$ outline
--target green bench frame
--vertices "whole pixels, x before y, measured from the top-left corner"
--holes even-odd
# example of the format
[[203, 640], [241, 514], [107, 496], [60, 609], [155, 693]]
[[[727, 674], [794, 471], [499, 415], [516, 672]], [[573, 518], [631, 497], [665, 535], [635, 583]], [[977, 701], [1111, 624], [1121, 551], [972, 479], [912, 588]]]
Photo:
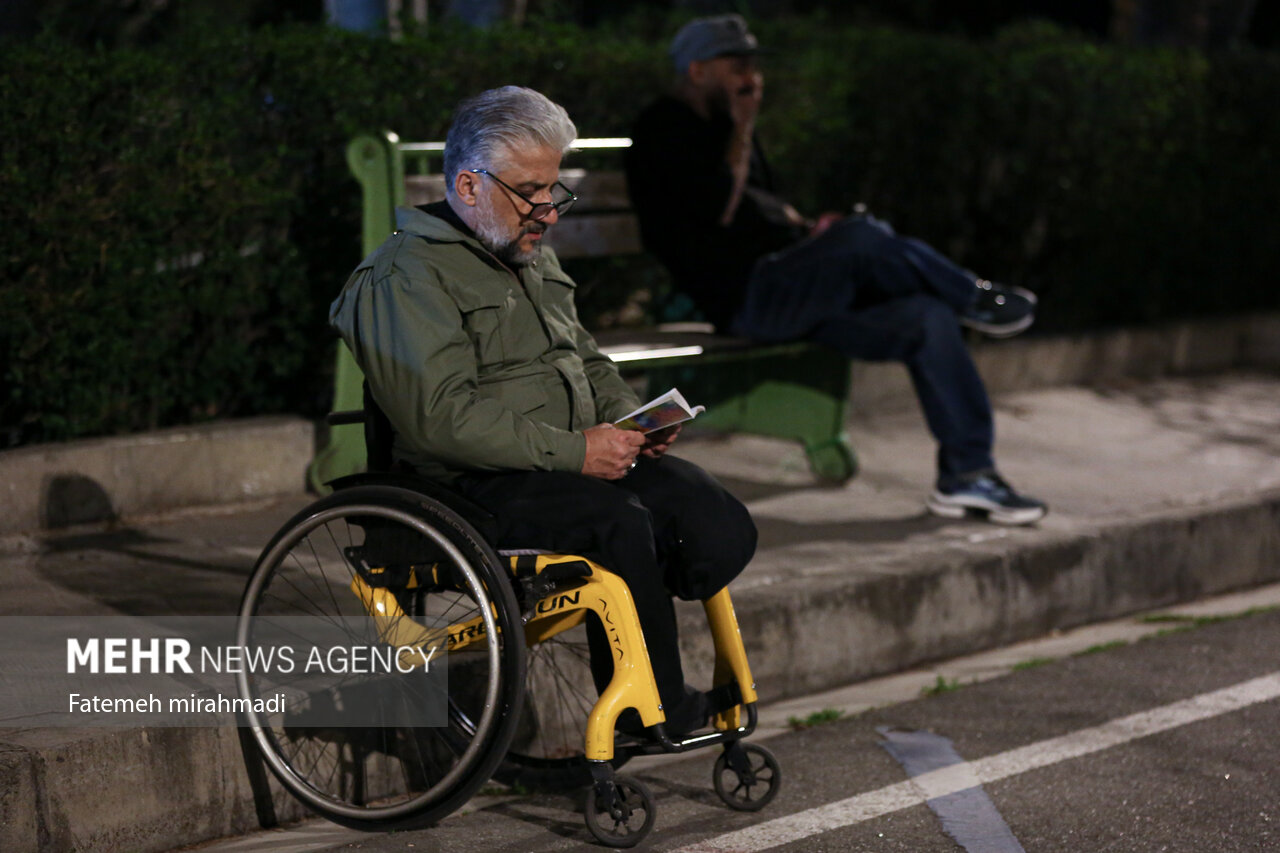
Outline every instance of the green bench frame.
[[[804, 447], [812, 471], [825, 480], [843, 482], [856, 474], [857, 461], [845, 430], [851, 387], [850, 362], [834, 350], [803, 343], [763, 345], [700, 331], [659, 328], [611, 330], [595, 335], [603, 350], [615, 358], [623, 375], [635, 384], [644, 398], [677, 386], [689, 401], [709, 408], [696, 422], [698, 429], [750, 433], [799, 441]], [[431, 167], [443, 154], [443, 142], [408, 143], [390, 131], [356, 137], [347, 148], [348, 165], [362, 187], [362, 243], [365, 254], [373, 252], [394, 229], [394, 208], [443, 197], [443, 177]], [[548, 241], [562, 258], [634, 254], [641, 251], [635, 216], [629, 208], [622, 171], [564, 169], [561, 178], [581, 196], [573, 211], [548, 232]], [[359, 424], [337, 422], [308, 469], [310, 487], [324, 493], [328, 481], [363, 470], [365, 459], [364, 436]], [[361, 410], [363, 375], [345, 345], [338, 344], [333, 411]], [[577, 139], [573, 148], [621, 151], [630, 146], [630, 139]]]

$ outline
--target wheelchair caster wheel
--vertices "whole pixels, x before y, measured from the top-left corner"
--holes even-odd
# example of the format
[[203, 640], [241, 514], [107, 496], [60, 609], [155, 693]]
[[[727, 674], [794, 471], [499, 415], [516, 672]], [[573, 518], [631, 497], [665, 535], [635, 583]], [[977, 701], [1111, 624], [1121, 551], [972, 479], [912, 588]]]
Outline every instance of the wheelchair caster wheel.
[[742, 811], [758, 811], [771, 801], [777, 793], [781, 782], [780, 766], [772, 753], [762, 746], [734, 742], [717, 758], [713, 771], [713, 783], [715, 791], [722, 801], [731, 808]]
[[601, 843], [609, 847], [624, 848], [633, 847], [645, 838], [653, 826], [655, 814], [652, 796], [646, 786], [637, 779], [619, 774], [609, 781], [596, 783], [588, 791], [585, 810], [585, 822], [592, 835]]

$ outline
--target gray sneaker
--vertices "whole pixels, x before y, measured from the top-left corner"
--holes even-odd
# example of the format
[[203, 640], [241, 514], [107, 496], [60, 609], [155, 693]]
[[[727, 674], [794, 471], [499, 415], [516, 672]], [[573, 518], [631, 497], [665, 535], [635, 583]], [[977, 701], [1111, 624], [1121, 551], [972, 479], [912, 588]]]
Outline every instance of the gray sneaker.
[[962, 518], [970, 514], [981, 516], [994, 523], [1009, 525], [1024, 525], [1036, 523], [1047, 514], [1048, 509], [1045, 503], [1034, 498], [1017, 493], [999, 474], [993, 472], [981, 474], [946, 490], [936, 489], [928, 498], [926, 504], [930, 512], [946, 518]]
[[961, 324], [995, 338], [1011, 337], [1032, 326], [1037, 299], [1033, 293], [1023, 288], [996, 284], [987, 280], [980, 279], [976, 283], [979, 293], [973, 305], [959, 317]]

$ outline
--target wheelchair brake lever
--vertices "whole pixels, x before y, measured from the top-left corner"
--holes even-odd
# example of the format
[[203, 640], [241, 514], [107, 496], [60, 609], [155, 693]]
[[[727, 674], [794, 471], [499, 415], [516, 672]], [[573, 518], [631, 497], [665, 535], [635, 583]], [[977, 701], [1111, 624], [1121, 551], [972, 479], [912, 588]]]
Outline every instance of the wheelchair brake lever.
[[525, 603], [524, 618], [526, 622], [531, 618], [538, 603], [550, 595], [581, 585], [592, 572], [591, 566], [587, 562], [580, 560], [550, 564], [537, 574], [520, 578]]

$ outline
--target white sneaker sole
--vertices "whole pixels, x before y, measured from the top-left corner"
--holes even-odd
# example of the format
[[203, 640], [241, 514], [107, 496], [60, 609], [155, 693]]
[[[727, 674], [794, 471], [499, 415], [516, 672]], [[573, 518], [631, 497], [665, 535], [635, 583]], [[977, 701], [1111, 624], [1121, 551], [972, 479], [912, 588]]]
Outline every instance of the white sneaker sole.
[[1001, 285], [1004, 290], [1027, 301], [1030, 307], [1029, 313], [1017, 321], [1005, 324], [989, 324], [974, 320], [961, 317], [960, 321], [962, 325], [980, 332], [992, 338], [1005, 338], [1014, 336], [1024, 331], [1034, 323], [1036, 308], [1038, 304], [1038, 297], [1032, 292], [1022, 287], [1007, 285]]
[[1034, 313], [1029, 313], [1014, 323], [1004, 324], [988, 324], [968, 318], [961, 318], [961, 324], [982, 333], [992, 338], [1006, 338], [1014, 336], [1024, 331], [1034, 323]]
[[1042, 519], [1047, 513], [1047, 507], [1034, 507], [1011, 509], [983, 501], [952, 498], [935, 492], [926, 500], [926, 507], [932, 514], [951, 519], [959, 519], [971, 514], [980, 515], [992, 523], [1015, 526], [1032, 524]]

